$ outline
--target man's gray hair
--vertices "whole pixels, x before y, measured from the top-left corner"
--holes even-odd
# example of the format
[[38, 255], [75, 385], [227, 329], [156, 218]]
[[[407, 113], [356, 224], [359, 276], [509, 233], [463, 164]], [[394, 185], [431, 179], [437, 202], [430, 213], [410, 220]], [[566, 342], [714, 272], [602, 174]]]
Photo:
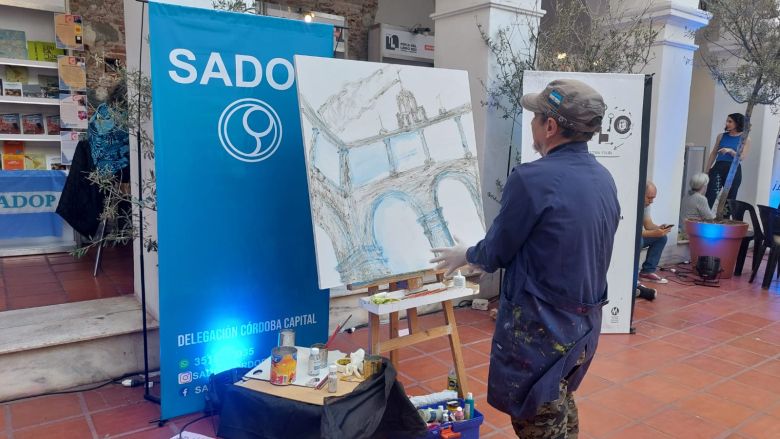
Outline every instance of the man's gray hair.
[[697, 173], [690, 178], [689, 183], [691, 191], [699, 191], [703, 187], [707, 186], [709, 182], [709, 178], [708, 174], [704, 173]]

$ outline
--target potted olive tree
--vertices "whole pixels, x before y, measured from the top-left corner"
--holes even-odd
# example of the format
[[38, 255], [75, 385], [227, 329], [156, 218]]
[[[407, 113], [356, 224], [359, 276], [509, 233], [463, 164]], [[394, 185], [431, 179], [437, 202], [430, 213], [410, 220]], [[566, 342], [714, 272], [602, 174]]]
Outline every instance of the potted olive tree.
[[715, 219], [707, 221], [686, 220], [685, 227], [690, 239], [691, 260], [695, 261], [700, 256], [715, 256], [720, 258], [724, 278], [731, 277], [741, 241], [749, 228], [745, 222], [728, 220], [725, 211], [727, 198], [742, 157], [743, 148], [751, 130], [750, 119], [757, 104], [774, 106], [780, 96], [780, 7], [778, 0], [745, 0], [737, 2], [729, 0], [702, 0], [702, 7], [712, 14], [712, 20], [709, 26], [701, 30], [701, 36], [706, 43], [707, 49], [701, 56], [717, 82], [722, 85], [735, 102], [746, 104], [744, 128], [727, 176], [716, 204]]

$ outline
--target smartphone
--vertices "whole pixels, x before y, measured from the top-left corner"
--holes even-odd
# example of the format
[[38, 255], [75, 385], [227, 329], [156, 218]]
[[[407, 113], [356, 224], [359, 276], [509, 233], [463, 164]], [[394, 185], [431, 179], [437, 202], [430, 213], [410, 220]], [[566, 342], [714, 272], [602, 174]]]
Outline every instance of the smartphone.
[[664, 225], [662, 225], [661, 228], [664, 229], [669, 229], [673, 227], [674, 227], [674, 225], [668, 224]]

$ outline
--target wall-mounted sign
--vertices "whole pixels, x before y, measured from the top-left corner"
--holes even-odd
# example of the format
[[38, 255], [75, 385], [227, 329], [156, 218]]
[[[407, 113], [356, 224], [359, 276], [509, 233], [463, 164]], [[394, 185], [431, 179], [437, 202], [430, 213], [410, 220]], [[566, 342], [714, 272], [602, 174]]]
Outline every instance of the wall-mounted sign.
[[382, 47], [382, 55], [385, 57], [407, 57], [420, 58], [430, 60], [434, 60], [434, 37], [429, 35], [417, 34], [406, 30], [396, 29], [383, 25], [381, 33]]
[[83, 38], [83, 31], [82, 18], [80, 15], [64, 14], [57, 14], [54, 16], [55, 26], [55, 39], [56, 47], [62, 49], [68, 49], [84, 51]]

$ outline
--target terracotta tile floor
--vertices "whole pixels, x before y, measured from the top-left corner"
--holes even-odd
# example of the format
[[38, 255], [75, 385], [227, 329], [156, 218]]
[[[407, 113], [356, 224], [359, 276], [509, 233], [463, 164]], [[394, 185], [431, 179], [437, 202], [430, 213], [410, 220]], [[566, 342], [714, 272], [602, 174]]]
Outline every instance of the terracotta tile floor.
[[132, 246], [104, 247], [101, 264], [102, 269], [96, 278], [92, 276], [96, 251], [92, 250], [85, 256], [79, 259], [65, 253], [0, 258], [0, 311], [19, 309], [104, 298], [133, 293], [133, 263]]
[[[747, 275], [721, 282], [720, 289], [672, 284], [659, 286], [660, 296], [655, 302], [638, 301], [635, 313], [636, 335], [603, 335], [592, 369], [576, 395], [580, 411], [582, 439], [639, 438], [780, 438], [780, 281], [775, 281], [769, 291], [760, 290], [760, 279], [753, 284], [747, 283]], [[159, 416], [158, 407], [142, 399], [140, 388], [128, 389], [113, 385], [101, 389], [66, 395], [43, 397], [0, 405], [0, 439], [55, 437], [62, 438], [170, 438], [195, 415], [175, 419], [161, 428], [149, 423]], [[486, 416], [481, 431], [481, 438], [514, 437], [508, 417], [489, 406], [486, 401], [487, 368], [493, 324], [486, 312], [461, 309], [456, 311], [471, 387], [475, 393], [477, 408]], [[444, 339], [402, 351], [399, 376], [409, 394], [423, 394], [440, 390], [446, 386], [446, 376], [452, 362]], [[337, 341], [339, 349], [348, 350], [366, 346], [366, 330], [360, 330], [352, 334], [340, 334]], [[209, 419], [198, 422], [187, 430], [215, 436]], [[441, 313], [421, 317], [422, 326], [433, 326], [444, 320]]]

